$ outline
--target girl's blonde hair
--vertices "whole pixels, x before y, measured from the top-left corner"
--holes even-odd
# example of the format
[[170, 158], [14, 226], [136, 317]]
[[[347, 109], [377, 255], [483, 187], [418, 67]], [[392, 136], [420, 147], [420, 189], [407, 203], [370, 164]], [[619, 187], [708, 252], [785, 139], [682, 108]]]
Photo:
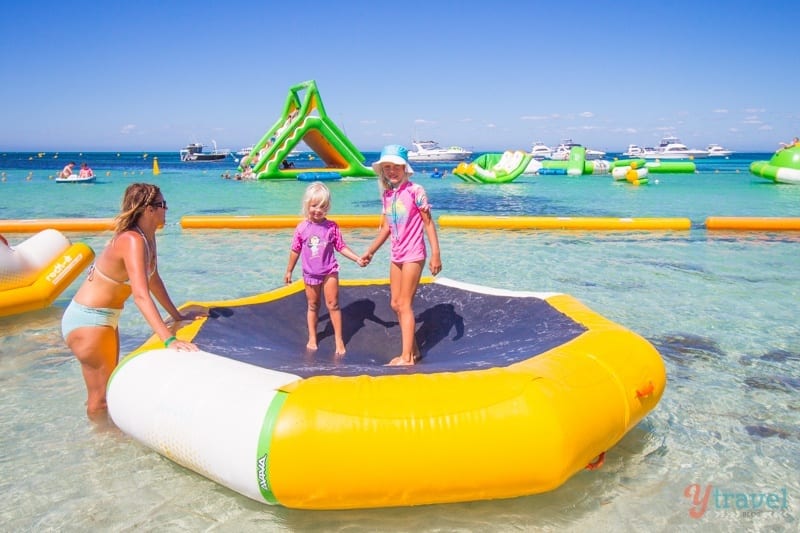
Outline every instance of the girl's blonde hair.
[[115, 219], [114, 224], [114, 233], [118, 234], [131, 229], [135, 226], [147, 207], [157, 198], [160, 193], [160, 188], [152, 184], [142, 183], [133, 183], [127, 187], [122, 200], [121, 210]]
[[314, 182], [307, 187], [302, 200], [302, 213], [307, 219], [309, 216], [309, 209], [311, 205], [317, 204], [322, 206], [327, 214], [331, 203], [331, 197], [330, 192], [326, 185], [321, 182]]

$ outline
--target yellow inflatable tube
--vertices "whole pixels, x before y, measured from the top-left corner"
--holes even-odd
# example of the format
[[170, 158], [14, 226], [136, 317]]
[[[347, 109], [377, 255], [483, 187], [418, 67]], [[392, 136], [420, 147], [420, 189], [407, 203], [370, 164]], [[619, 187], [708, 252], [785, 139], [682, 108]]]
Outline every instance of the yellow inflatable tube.
[[[304, 218], [298, 215], [256, 215], [234, 216], [200, 216], [188, 215], [181, 218], [181, 227], [185, 229], [277, 229], [294, 228]], [[366, 227], [377, 228], [381, 222], [381, 215], [331, 215], [331, 219], [335, 221], [341, 228], [359, 228]]]
[[309, 508], [383, 507], [505, 498], [548, 491], [560, 486], [571, 476], [594, 463], [655, 406], [665, 387], [665, 372], [658, 354], [651, 348], [646, 358], [629, 359], [631, 353], [642, 353], [642, 340], [598, 317], [567, 296], [559, 297], [555, 306], [573, 311], [604, 332], [590, 332], [570, 346], [563, 346], [513, 367], [443, 375], [419, 375], [379, 378], [361, 377], [354, 383], [332, 377], [303, 380], [285, 388], [288, 393], [275, 427], [270, 453], [270, 480], [276, 500], [287, 507]]
[[687, 230], [691, 228], [691, 221], [687, 218], [619, 218], [597, 217], [554, 217], [499, 216], [443, 215], [438, 218], [438, 222], [441, 227], [446, 227], [472, 229], [540, 229], [563, 230], [571, 229], [582, 230]]
[[707, 217], [705, 225], [708, 230], [718, 230], [787, 231], [800, 231], [800, 217]]
[[61, 231], [104, 231], [113, 229], [113, 218], [85, 218], [83, 219], [40, 219], [0, 220], [0, 233], [31, 233], [41, 231], [45, 229], [55, 229]]

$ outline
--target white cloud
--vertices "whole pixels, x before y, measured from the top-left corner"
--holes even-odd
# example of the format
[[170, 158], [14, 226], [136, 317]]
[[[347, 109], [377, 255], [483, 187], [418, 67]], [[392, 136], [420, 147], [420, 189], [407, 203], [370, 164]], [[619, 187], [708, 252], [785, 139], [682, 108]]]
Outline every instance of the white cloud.
[[134, 124], [128, 124], [124, 126], [123, 126], [120, 131], [123, 135], [126, 135], [131, 133], [136, 129], [136, 125]]
[[594, 117], [594, 113], [587, 111], [583, 112], [578, 115], [583, 118], [592, 118]]
[[728, 109], [715, 109], [711, 111], [713, 112], [712, 113], [722, 114], [726, 114], [729, 112]]

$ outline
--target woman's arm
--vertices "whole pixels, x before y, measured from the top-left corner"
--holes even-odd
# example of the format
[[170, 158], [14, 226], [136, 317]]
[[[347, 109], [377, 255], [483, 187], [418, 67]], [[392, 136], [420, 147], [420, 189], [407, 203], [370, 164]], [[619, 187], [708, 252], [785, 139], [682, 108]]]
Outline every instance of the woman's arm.
[[172, 333], [161, 317], [150, 292], [150, 285], [147, 278], [145, 259], [146, 255], [144, 238], [133, 232], [126, 232], [119, 235], [116, 240], [116, 246], [118, 246], [130, 281], [134, 302], [149, 325], [163, 342], [172, 337]]
[[150, 279], [149, 284], [150, 291], [155, 298], [176, 322], [193, 318], [182, 314], [176, 307], [172, 301], [167, 291], [163, 280], [157, 270], [156, 270]]

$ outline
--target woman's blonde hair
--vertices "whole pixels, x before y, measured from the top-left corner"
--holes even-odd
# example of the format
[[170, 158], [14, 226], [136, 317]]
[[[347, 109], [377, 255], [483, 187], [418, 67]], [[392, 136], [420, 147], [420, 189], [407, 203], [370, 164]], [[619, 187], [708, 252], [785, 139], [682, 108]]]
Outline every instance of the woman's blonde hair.
[[133, 183], [127, 187], [122, 200], [121, 210], [115, 219], [114, 224], [114, 233], [118, 234], [131, 229], [135, 226], [146, 208], [157, 198], [160, 193], [160, 188], [152, 184], [142, 183]]
[[302, 200], [302, 213], [304, 217], [309, 218], [309, 207], [314, 204], [318, 204], [322, 205], [326, 212], [329, 210], [331, 202], [331, 197], [330, 192], [327, 186], [321, 182], [314, 182], [307, 187]]

